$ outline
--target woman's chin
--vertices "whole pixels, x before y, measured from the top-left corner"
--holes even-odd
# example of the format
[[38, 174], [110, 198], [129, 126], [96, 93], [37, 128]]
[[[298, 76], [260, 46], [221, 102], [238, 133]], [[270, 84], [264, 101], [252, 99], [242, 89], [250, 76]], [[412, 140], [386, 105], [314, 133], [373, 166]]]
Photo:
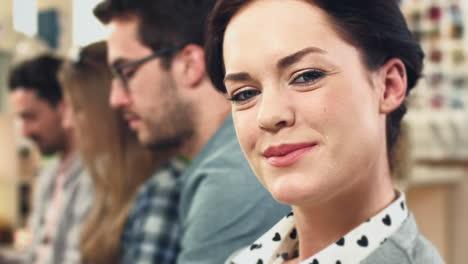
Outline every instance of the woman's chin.
[[277, 184], [270, 189], [270, 191], [275, 200], [279, 202], [280, 203], [286, 204], [294, 206], [295, 205], [299, 205], [310, 198], [310, 192], [308, 192], [302, 188], [289, 184]]

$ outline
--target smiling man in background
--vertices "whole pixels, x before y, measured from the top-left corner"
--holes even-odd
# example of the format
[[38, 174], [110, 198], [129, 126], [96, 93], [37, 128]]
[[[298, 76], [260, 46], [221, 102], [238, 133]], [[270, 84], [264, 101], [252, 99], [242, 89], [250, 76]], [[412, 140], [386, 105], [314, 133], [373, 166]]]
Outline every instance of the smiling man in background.
[[38, 264], [80, 264], [79, 243], [79, 235], [80, 225], [87, 212], [93, 196], [93, 189], [88, 176], [82, 168], [79, 156], [76, 152], [73, 124], [64, 122], [64, 115], [65, 107], [60, 86], [57, 77], [58, 70], [62, 62], [59, 58], [49, 55], [43, 55], [17, 65], [9, 74], [10, 99], [13, 110], [20, 120], [23, 135], [35, 142], [42, 154], [47, 155], [57, 154], [58, 158], [42, 170], [35, 183], [33, 205], [33, 211], [30, 217], [32, 240], [25, 257], [25, 263]]

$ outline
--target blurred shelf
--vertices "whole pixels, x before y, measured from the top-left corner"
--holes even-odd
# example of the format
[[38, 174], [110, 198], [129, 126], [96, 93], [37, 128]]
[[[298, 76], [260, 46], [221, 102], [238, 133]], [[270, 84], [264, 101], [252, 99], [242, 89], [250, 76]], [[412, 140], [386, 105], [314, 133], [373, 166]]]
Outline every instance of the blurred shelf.
[[468, 160], [419, 160], [414, 162], [411, 168], [410, 175], [407, 183], [411, 186], [419, 185], [438, 184], [458, 184], [462, 182], [468, 175]]

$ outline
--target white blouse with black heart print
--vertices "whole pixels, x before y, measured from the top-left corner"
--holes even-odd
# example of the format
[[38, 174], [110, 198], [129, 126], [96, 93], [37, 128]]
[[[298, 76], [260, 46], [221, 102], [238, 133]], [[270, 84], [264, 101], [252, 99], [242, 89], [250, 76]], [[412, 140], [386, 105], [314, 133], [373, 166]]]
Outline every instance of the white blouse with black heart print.
[[[316, 254], [301, 262], [301, 264], [337, 264], [358, 263], [363, 260], [384, 243], [385, 243], [388, 237], [395, 233], [409, 215], [406, 206], [406, 202], [404, 193], [400, 193], [399, 197], [391, 204], [376, 215], [372, 217], [348, 233], [336, 242], [330, 245]], [[298, 256], [298, 242], [293, 212], [291, 212], [260, 238], [248, 247], [243, 249], [236, 253], [227, 260], [225, 264], [282, 264], [286, 260], [294, 258]]]

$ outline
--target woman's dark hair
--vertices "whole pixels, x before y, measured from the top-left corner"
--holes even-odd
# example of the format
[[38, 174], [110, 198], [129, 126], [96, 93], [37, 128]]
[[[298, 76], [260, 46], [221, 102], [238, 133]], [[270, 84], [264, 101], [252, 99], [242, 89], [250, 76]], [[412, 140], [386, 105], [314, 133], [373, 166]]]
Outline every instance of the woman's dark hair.
[[[407, 95], [416, 84], [422, 73], [424, 54], [418, 42], [412, 37], [396, 0], [304, 0], [321, 9], [326, 13], [338, 34], [345, 40], [360, 50], [363, 61], [369, 70], [376, 70], [392, 58], [398, 58], [402, 60], [406, 68], [408, 84]], [[226, 93], [226, 89], [223, 82], [225, 71], [223, 57], [223, 44], [225, 31], [231, 19], [242, 8], [255, 0], [219, 0], [216, 5], [211, 15], [207, 32], [206, 53], [207, 70], [211, 79], [217, 90]], [[401, 121], [407, 110], [405, 101], [401, 106], [387, 116], [386, 126], [389, 160], [391, 161], [392, 152], [399, 136]]]
[[13, 91], [20, 88], [36, 91], [38, 98], [44, 100], [54, 107], [62, 100], [62, 91], [57, 77], [58, 71], [63, 61], [62, 59], [49, 54], [45, 54], [40, 56], [24, 61], [13, 68], [10, 73], [8, 82], [10, 91]]

